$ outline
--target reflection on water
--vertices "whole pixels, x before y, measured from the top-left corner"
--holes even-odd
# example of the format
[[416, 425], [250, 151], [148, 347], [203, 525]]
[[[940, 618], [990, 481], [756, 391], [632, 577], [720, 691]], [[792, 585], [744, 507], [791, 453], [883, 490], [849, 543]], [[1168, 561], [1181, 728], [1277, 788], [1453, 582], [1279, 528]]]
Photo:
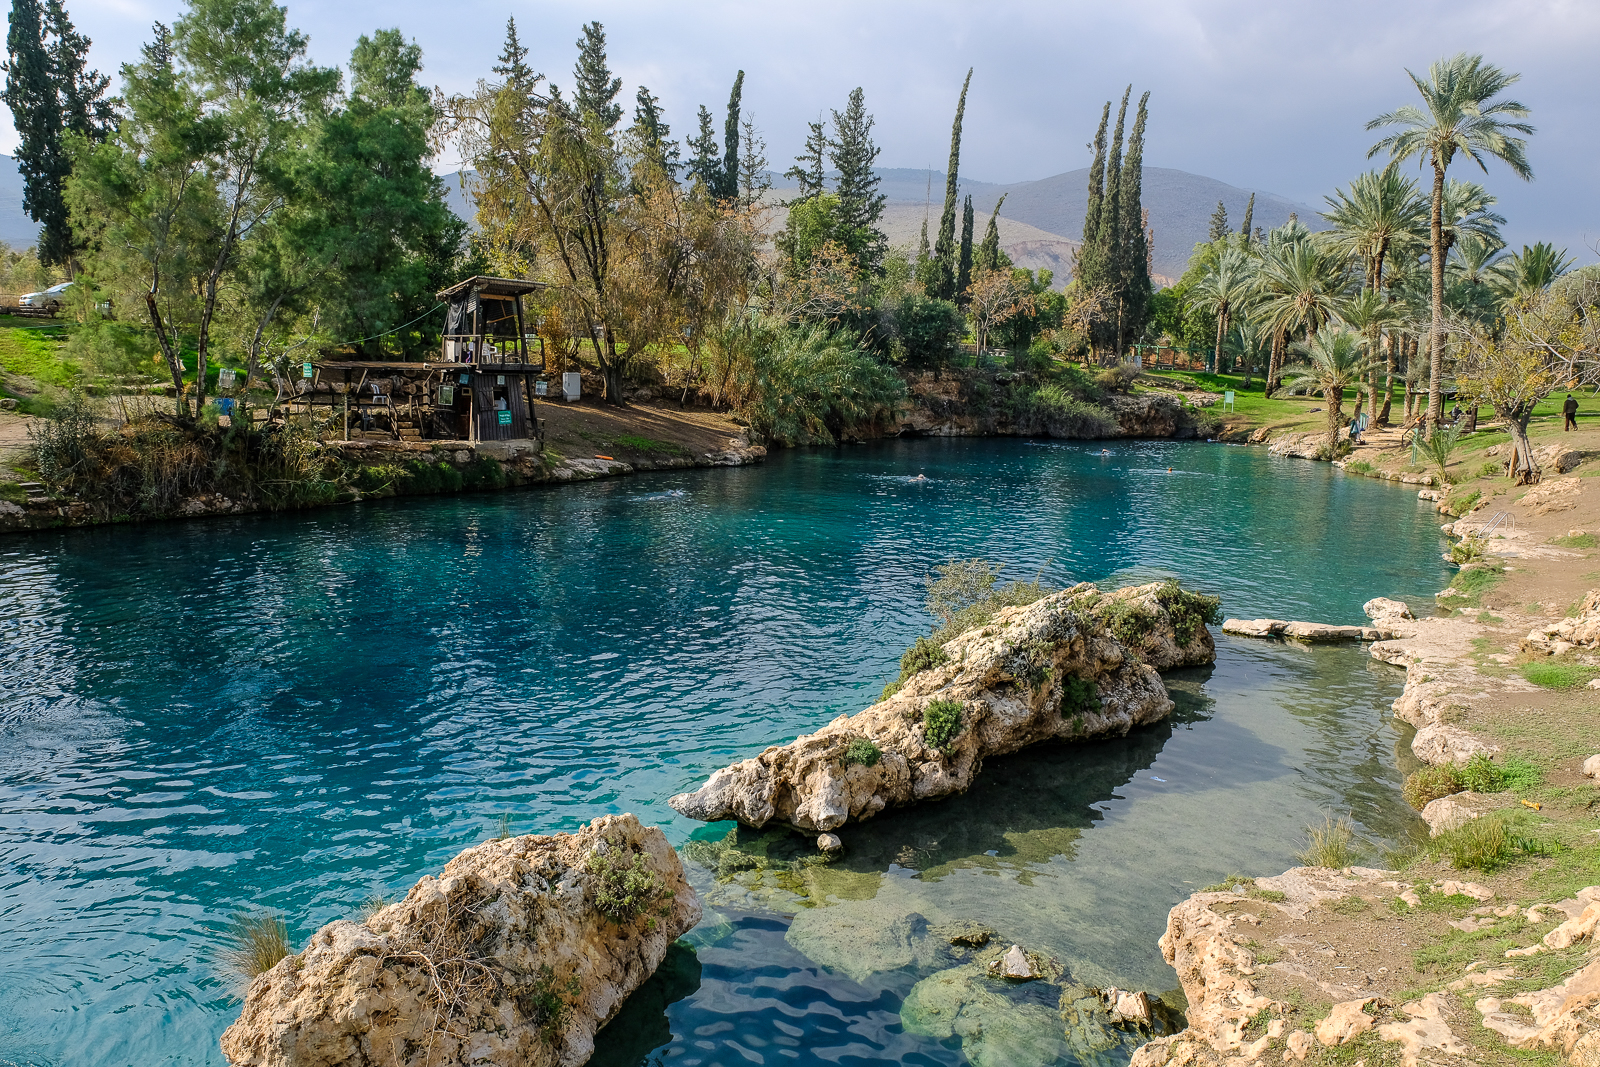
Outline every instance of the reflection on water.
[[[238, 908], [280, 908], [298, 941], [375, 893], [400, 891], [511, 816], [515, 832], [566, 830], [604, 813], [632, 811], [679, 843], [726, 834], [676, 817], [663, 801], [724, 764], [872, 702], [903, 648], [926, 627], [920, 582], [934, 563], [980, 553], [1057, 584], [1115, 574], [1180, 574], [1237, 613], [1355, 622], [1363, 599], [1439, 588], [1442, 579], [1433, 517], [1396, 489], [1248, 449], [1121, 443], [1109, 459], [1085, 447], [950, 441], [774, 456], [765, 469], [684, 472], [542, 492], [395, 502], [306, 514], [49, 534], [0, 542], [0, 1064], [221, 1063], [216, 1038], [238, 1010], [210, 963], [218, 935]], [[943, 958], [895, 932], [908, 916], [978, 920], [1057, 957], [1083, 979], [1166, 990], [1174, 983], [1154, 947], [1172, 901], [1229, 873], [1283, 869], [1321, 811], [1351, 812], [1374, 843], [1403, 832], [1389, 704], [1399, 675], [1373, 672], [1359, 652], [1223, 640], [1216, 669], [1169, 680], [1182, 706], [1173, 722], [1114, 741], [994, 760], [968, 795], [849, 828], [840, 863], [794, 868], [809, 842], [769, 840], [767, 868], [724, 879], [697, 869], [712, 906], [695, 946], [629, 1006], [628, 1043], [606, 1035], [611, 1059], [727, 1063], [960, 1062], [962, 1054], [902, 1028], [900, 999]], [[877, 958], [840, 951], [847, 927], [873, 935]]]

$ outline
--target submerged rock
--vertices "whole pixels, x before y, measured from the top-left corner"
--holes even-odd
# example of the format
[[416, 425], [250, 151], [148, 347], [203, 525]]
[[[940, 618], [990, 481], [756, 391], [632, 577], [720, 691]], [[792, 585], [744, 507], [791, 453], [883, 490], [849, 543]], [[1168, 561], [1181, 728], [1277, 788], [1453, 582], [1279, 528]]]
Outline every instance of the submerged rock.
[[[986, 759], [1049, 740], [1083, 740], [1120, 735], [1168, 716], [1173, 706], [1156, 671], [1211, 662], [1216, 654], [1204, 621], [1215, 611], [1215, 600], [1181, 592], [1174, 583], [1155, 583], [1106, 594], [1088, 583], [1058, 592], [1029, 605], [1001, 610], [989, 623], [957, 635], [938, 648], [943, 661], [910, 677], [893, 695], [853, 716], [840, 716], [816, 732], [718, 771], [696, 791], [673, 796], [668, 803], [679, 813], [708, 822], [730, 819], [758, 828], [774, 822], [816, 834], [871, 817], [883, 810], [965, 791]], [[852, 743], [875, 754], [870, 763], [851, 756]]]
[[527, 1067], [582, 1064], [592, 1055], [596, 1033], [661, 963], [676, 938], [700, 921], [701, 907], [676, 855], [659, 829], [643, 827], [633, 815], [602, 817], [576, 833], [491, 840], [460, 853], [437, 877], [426, 876], [402, 899], [363, 922], [337, 921], [321, 929], [302, 953], [287, 957], [250, 984], [240, 1017], [222, 1036], [222, 1052], [233, 1067], [414, 1067], [465, 1064]]

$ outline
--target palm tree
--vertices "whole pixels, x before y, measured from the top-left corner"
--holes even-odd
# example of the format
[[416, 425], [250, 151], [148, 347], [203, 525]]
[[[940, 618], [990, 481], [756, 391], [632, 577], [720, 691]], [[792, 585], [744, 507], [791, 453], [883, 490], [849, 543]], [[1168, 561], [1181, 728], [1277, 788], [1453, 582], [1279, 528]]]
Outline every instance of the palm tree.
[[[1303, 237], [1289, 235], [1275, 245], [1271, 240], [1256, 273], [1257, 302], [1253, 310], [1283, 338], [1299, 330], [1307, 340], [1333, 315], [1350, 287], [1350, 277], [1344, 256], [1323, 247], [1307, 234]], [[1277, 367], [1269, 372], [1267, 388], [1271, 391], [1278, 389]]]
[[1241, 387], [1250, 388], [1252, 372], [1261, 353], [1270, 348], [1272, 340], [1268, 324], [1244, 314], [1237, 317], [1225, 346], [1242, 359], [1244, 379]]
[[1400, 175], [1392, 162], [1382, 170], [1368, 172], [1351, 181], [1349, 190], [1336, 190], [1334, 197], [1324, 197], [1331, 209], [1321, 214], [1334, 227], [1325, 237], [1331, 247], [1344, 253], [1362, 266], [1368, 287], [1382, 289], [1384, 263], [1391, 254], [1409, 256], [1425, 247], [1427, 239], [1427, 202], [1418, 191], [1415, 181]]
[[1231, 317], [1253, 291], [1253, 277], [1248, 256], [1238, 248], [1230, 246], [1224, 249], [1210, 268], [1189, 290], [1188, 299], [1192, 305], [1216, 315], [1217, 329], [1214, 354], [1216, 374], [1223, 374], [1224, 342], [1229, 330]]
[[[1385, 327], [1402, 322], [1402, 311], [1374, 288], [1363, 288], [1360, 292], [1337, 307], [1335, 313], [1340, 322], [1364, 336], [1368, 354], [1379, 351], [1381, 334]], [[1386, 396], [1382, 415], [1377, 410], [1376, 385], [1377, 360], [1373, 359], [1369, 367], [1370, 375], [1366, 385], [1375, 423], [1387, 423], [1391, 397]], [[1389, 371], [1392, 377], [1392, 354], [1389, 363]]]
[[1512, 253], [1494, 267], [1490, 284], [1502, 303], [1508, 304], [1520, 298], [1531, 296], [1549, 287], [1551, 283], [1572, 269], [1575, 260], [1568, 256], [1565, 249], [1558, 251], [1545, 241], [1531, 246], [1525, 245], [1520, 253]]
[[1476, 236], [1503, 248], [1504, 242], [1498, 227], [1506, 223], [1506, 218], [1491, 210], [1498, 199], [1477, 182], [1450, 179], [1446, 181], [1441, 208], [1441, 226], [1447, 266], [1449, 254], [1457, 242], [1471, 236]]
[[1407, 70], [1425, 106], [1405, 105], [1366, 124], [1369, 131], [1388, 126], [1405, 127], [1374, 144], [1368, 158], [1387, 149], [1395, 162], [1414, 158], [1433, 168], [1430, 257], [1432, 288], [1428, 420], [1437, 429], [1442, 415], [1441, 389], [1444, 321], [1444, 200], [1446, 171], [1458, 151], [1471, 157], [1487, 174], [1486, 155], [1502, 160], [1520, 179], [1531, 180], [1533, 175], [1525, 154], [1526, 140], [1511, 134], [1533, 135], [1534, 127], [1520, 120], [1532, 112], [1516, 100], [1494, 100], [1521, 77], [1484, 63], [1482, 55], [1460, 54], [1431, 64], [1428, 81]]
[[1326, 404], [1328, 424], [1328, 450], [1331, 456], [1336, 452], [1340, 427], [1342, 423], [1342, 404], [1344, 390], [1361, 382], [1370, 365], [1365, 349], [1366, 341], [1351, 329], [1330, 325], [1319, 330], [1305, 341], [1295, 344], [1295, 350], [1306, 357], [1308, 366], [1284, 385], [1277, 395], [1289, 395], [1317, 390], [1321, 392]]

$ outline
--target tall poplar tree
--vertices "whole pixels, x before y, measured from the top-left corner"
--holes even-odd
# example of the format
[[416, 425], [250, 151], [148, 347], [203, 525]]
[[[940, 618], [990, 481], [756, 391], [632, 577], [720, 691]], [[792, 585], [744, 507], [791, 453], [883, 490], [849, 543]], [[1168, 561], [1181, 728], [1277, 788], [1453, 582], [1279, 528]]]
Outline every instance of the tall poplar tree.
[[969, 193], [964, 199], [960, 249], [956, 282], [957, 298], [959, 302], [965, 303], [967, 290], [971, 281], [973, 262], [973, 246], [974, 212], [972, 198]]
[[582, 28], [583, 37], [577, 42], [579, 56], [574, 72], [576, 84], [575, 101], [579, 114], [592, 121], [603, 131], [608, 133], [614, 129], [621, 120], [623, 108], [615, 101], [622, 83], [620, 78], [613, 77], [607, 63], [605, 32], [602, 23], [592, 21]]
[[1247, 202], [1243, 220], [1239, 232], [1241, 236], [1241, 244], [1248, 245], [1251, 239], [1251, 235], [1255, 194], [1252, 192]]
[[72, 169], [66, 135], [78, 134], [98, 144], [113, 126], [111, 104], [103, 98], [110, 79], [85, 67], [90, 40], [77, 32], [60, 0], [13, 0], [9, 20], [5, 86], [0, 96], [10, 108], [20, 141], [15, 156], [24, 183], [23, 210], [41, 226], [38, 242], [39, 259], [48, 264], [67, 264], [77, 252], [62, 188]]
[[718, 197], [725, 200], [733, 200], [738, 197], [740, 169], [739, 154], [741, 101], [744, 72], [739, 70], [730, 93], [724, 130], [724, 154], [721, 172], [715, 191]]
[[1119, 232], [1116, 242], [1116, 262], [1122, 299], [1121, 334], [1118, 340], [1119, 350], [1141, 336], [1147, 319], [1152, 287], [1149, 271], [1150, 252], [1145, 231], [1145, 217], [1142, 205], [1142, 158], [1149, 94], [1147, 90], [1140, 99], [1134, 125], [1130, 133], [1119, 184]]
[[1088, 194], [1083, 233], [1077, 260], [1077, 277], [1087, 287], [1095, 284], [1101, 272], [1098, 242], [1103, 204], [1106, 141], [1110, 115], [1110, 100], [1103, 107], [1102, 117], [1093, 145], [1094, 157], [1090, 168]]
[[951, 147], [946, 172], [946, 194], [938, 233], [933, 253], [935, 271], [933, 296], [947, 301], [955, 298], [957, 244], [956, 223], [960, 145], [965, 104], [973, 70], [969, 68], [959, 98], [952, 129]]

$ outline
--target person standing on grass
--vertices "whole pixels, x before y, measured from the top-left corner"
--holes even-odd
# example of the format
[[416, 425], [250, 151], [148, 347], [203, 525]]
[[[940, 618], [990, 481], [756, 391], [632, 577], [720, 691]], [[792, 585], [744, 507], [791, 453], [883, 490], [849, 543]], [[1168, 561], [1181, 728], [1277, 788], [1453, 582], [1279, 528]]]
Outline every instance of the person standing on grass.
[[1569, 393], [1566, 397], [1562, 410], [1564, 418], [1563, 432], [1576, 429], [1576, 415], [1578, 408], [1578, 401]]

